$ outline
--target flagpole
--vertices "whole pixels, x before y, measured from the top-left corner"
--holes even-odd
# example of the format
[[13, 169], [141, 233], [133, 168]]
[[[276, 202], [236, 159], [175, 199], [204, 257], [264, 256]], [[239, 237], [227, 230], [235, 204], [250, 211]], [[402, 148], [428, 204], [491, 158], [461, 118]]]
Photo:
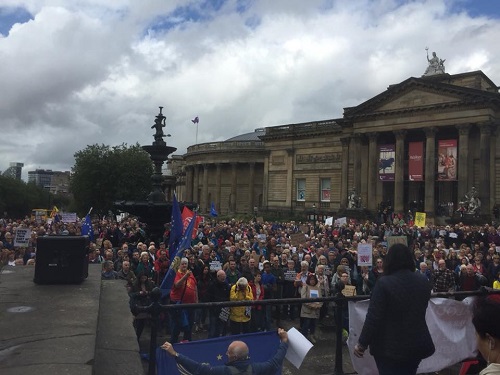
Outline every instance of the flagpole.
[[199, 143], [197, 142], [198, 136], [198, 128], [199, 122], [196, 122], [196, 133], [195, 144]]
[[87, 215], [90, 215], [91, 211], [92, 213], [93, 208], [94, 207], [91, 207]]

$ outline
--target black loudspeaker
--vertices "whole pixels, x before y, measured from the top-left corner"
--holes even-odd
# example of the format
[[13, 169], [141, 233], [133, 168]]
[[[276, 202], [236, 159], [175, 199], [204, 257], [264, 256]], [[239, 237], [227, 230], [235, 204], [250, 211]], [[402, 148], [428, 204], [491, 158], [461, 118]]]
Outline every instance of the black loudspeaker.
[[37, 284], [69, 284], [80, 283], [88, 277], [88, 253], [89, 241], [87, 236], [45, 236], [37, 238], [37, 244], [35, 268], [34, 282]]

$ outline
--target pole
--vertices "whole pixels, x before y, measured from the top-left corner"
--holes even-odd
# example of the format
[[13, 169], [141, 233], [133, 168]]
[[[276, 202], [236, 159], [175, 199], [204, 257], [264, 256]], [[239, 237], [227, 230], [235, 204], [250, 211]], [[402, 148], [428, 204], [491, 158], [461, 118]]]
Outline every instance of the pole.
[[334, 302], [336, 303], [335, 310], [336, 339], [335, 356], [335, 365], [333, 375], [344, 375], [343, 368], [343, 343], [342, 339], [343, 323], [343, 305], [348, 302], [343, 297], [342, 299], [342, 294], [339, 293], [339, 298]]
[[196, 131], [195, 144], [198, 144], [198, 127], [199, 123], [197, 121], [196, 124]]

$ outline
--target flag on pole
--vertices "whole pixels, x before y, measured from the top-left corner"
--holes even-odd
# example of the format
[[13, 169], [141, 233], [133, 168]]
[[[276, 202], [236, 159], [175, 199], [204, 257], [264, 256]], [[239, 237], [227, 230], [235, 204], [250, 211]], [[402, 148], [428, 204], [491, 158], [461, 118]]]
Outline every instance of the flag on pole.
[[[194, 220], [195, 214], [195, 213], [186, 206], [183, 207], [182, 216], [184, 232], [185, 233], [186, 232], [188, 227], [192, 220]], [[194, 228], [192, 232], [192, 237], [193, 239], [197, 236], [198, 232], [198, 227], [203, 218], [200, 216], [196, 216], [195, 222], [194, 224]]]
[[197, 116], [192, 120], [191, 120], [193, 124], [198, 124], [199, 122], [199, 117]]
[[[163, 297], [169, 294], [173, 284], [177, 270], [180, 264], [180, 261], [183, 255], [184, 250], [191, 246], [191, 237], [195, 221], [196, 223], [196, 212], [193, 218], [190, 222], [178, 246], [175, 250], [175, 256], [172, 260], [171, 264], [160, 286]], [[171, 250], [171, 254], [174, 253], [172, 248]]]
[[181, 215], [180, 209], [177, 198], [175, 192], [174, 193], [172, 206], [171, 219], [171, 228], [168, 247], [169, 253], [170, 258], [175, 255], [176, 250], [182, 238], [183, 230], [183, 221]]
[[89, 237], [90, 241], [94, 241], [94, 234], [91, 221], [90, 214], [87, 214], [82, 225], [81, 232], [81, 234], [85, 236], [85, 235]]
[[217, 217], [218, 215], [215, 205], [215, 204], [213, 201], [211, 204], [210, 215], [213, 217]]

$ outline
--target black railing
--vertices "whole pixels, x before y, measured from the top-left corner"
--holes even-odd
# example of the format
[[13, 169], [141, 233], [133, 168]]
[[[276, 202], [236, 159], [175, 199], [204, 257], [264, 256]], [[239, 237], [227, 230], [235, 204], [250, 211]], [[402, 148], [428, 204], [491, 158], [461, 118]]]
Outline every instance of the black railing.
[[[299, 304], [313, 302], [335, 302], [335, 309], [336, 341], [334, 375], [343, 375], [342, 331], [343, 309], [344, 305], [350, 301], [356, 301], [369, 299], [370, 295], [362, 295], [346, 297], [341, 294], [336, 296], [316, 298], [297, 298], [239, 301], [213, 302], [182, 304], [168, 304], [164, 305], [159, 302], [161, 297], [161, 292], [159, 288], [154, 288], [151, 294], [152, 303], [148, 306], [136, 306], [138, 311], [150, 313], [151, 317], [151, 334], [149, 352], [149, 360], [148, 375], [152, 375], [156, 374], [156, 363], [157, 333], [159, 318], [161, 312], [168, 312], [171, 310], [222, 307], [251, 306], [262, 305], [284, 305]], [[431, 298], [467, 297], [490, 294], [500, 294], [500, 290], [483, 287], [480, 290], [467, 292], [440, 292], [431, 294]], [[277, 326], [281, 325], [278, 313]]]

